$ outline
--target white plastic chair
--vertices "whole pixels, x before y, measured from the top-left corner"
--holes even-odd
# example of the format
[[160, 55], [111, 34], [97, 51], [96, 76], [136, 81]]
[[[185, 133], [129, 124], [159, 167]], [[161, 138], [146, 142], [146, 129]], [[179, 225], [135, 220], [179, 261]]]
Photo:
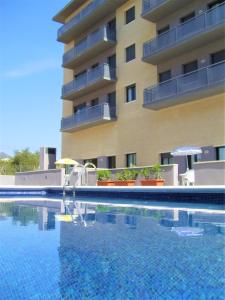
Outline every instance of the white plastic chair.
[[186, 173], [182, 174], [180, 174], [181, 180], [181, 185], [188, 186], [190, 185], [194, 185], [195, 180], [194, 171], [195, 170], [187, 170]]

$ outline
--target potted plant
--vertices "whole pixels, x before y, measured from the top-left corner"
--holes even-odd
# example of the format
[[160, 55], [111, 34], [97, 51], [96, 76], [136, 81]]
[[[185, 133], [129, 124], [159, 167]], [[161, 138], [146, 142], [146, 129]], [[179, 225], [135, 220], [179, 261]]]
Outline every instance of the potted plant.
[[141, 185], [144, 186], [163, 186], [164, 184], [164, 179], [162, 179], [162, 168], [160, 164], [156, 164], [151, 167], [142, 169], [140, 173], [145, 178], [141, 180]]
[[135, 184], [136, 179], [138, 175], [138, 172], [134, 170], [129, 170], [127, 169], [115, 174], [116, 178], [115, 185], [118, 186], [134, 186]]
[[113, 186], [115, 185], [113, 180], [109, 180], [111, 179], [111, 171], [109, 170], [98, 170], [97, 173], [97, 185], [100, 186]]

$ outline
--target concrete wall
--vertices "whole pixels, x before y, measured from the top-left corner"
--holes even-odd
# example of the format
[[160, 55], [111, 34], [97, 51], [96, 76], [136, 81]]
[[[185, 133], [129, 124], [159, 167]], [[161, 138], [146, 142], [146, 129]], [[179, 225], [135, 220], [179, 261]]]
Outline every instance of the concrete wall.
[[10, 185], [14, 185], [15, 183], [15, 176], [11, 175], [0, 175], [0, 186]]
[[195, 178], [195, 185], [225, 185], [225, 161], [209, 161], [207, 162], [199, 162], [194, 164]]
[[57, 169], [38, 171], [24, 172], [16, 173], [15, 178], [15, 185], [31, 185], [36, 186], [34, 185], [52, 186], [63, 185], [64, 181], [65, 169], [61, 168], [63, 169]]

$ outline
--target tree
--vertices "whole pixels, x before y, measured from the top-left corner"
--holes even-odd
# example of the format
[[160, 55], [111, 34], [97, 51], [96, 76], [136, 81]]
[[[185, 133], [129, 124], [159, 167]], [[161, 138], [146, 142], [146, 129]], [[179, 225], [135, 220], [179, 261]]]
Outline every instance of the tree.
[[35, 153], [30, 152], [28, 148], [20, 151], [16, 151], [14, 156], [11, 161], [11, 162], [14, 167], [16, 172], [19, 172], [30, 171], [38, 169], [39, 165], [39, 152], [35, 152]]

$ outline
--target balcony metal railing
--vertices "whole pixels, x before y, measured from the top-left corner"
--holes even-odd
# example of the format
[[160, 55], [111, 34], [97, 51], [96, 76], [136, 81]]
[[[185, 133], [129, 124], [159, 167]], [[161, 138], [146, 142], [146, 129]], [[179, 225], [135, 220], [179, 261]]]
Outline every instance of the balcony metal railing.
[[203, 89], [210, 88], [219, 84], [225, 84], [225, 61], [220, 62], [180, 76], [176, 77], [152, 87], [148, 88], [144, 90], [144, 106], [147, 106], [161, 100], [173, 98], [180, 97], [187, 93], [191, 93]]
[[58, 38], [63, 35], [63, 34], [69, 30], [75, 25], [76, 25], [89, 15], [93, 13], [93, 11], [105, 2], [107, 0], [94, 0], [89, 4], [76, 15], [67, 23], [59, 28], [58, 33]]
[[142, 15], [143, 15], [150, 11], [156, 7], [167, 1], [168, 0], [142, 0]]
[[163, 51], [170, 47], [172, 47], [179, 43], [180, 43], [192, 38], [194, 35], [198, 35], [202, 33], [206, 32], [212, 29], [213, 27], [225, 22], [225, 3], [218, 6], [193, 18], [182, 24], [166, 32], [159, 35], [155, 38], [145, 43], [143, 47], [143, 59], [147, 58], [161, 51]]
[[108, 26], [103, 26], [103, 27], [87, 36], [88, 37], [84, 39], [73, 48], [64, 54], [63, 59], [63, 65], [67, 64], [68, 63], [72, 60], [81, 55], [86, 51], [90, 49], [101, 41], [107, 40], [115, 42], [116, 40], [116, 31], [110, 30], [106, 27]]
[[63, 86], [62, 91], [62, 97], [64, 97], [69, 94], [78, 91], [87, 87], [91, 85], [100, 80], [115, 80], [116, 78], [116, 70], [113, 68], [109, 68], [111, 67], [107, 64], [102, 64], [97, 67], [92, 69], [87, 70], [83, 75], [79, 77], [74, 79], [74, 80]]
[[116, 107], [112, 107], [107, 103], [103, 103], [92, 107], [86, 108], [85, 108], [76, 113], [71, 116], [62, 119], [61, 122], [61, 131], [71, 130], [94, 123], [100, 121], [108, 121], [112, 120], [116, 118]]

